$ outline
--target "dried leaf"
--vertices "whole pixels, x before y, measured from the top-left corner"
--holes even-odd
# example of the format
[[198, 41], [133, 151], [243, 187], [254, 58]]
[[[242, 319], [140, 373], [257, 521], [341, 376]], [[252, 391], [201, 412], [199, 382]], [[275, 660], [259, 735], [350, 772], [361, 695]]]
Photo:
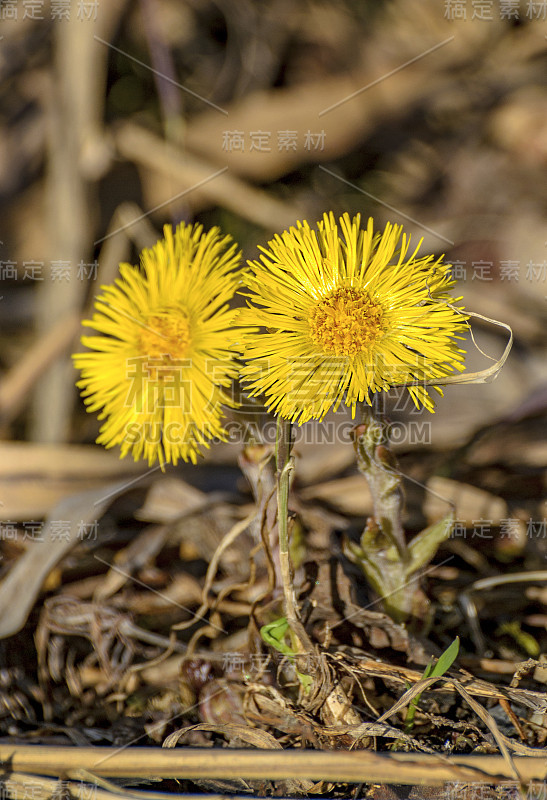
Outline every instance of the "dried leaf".
[[[11, 636], [23, 627], [49, 572], [83, 537], [82, 533], [83, 527], [95, 524], [113, 501], [114, 497], [128, 487], [127, 482], [108, 485], [66, 498], [55, 506], [45, 523], [43, 531], [43, 541], [33, 541], [26, 552], [18, 560], [0, 584], [0, 638]], [[69, 532], [68, 540], [59, 536], [54, 524], [60, 520], [68, 522], [65, 529]]]

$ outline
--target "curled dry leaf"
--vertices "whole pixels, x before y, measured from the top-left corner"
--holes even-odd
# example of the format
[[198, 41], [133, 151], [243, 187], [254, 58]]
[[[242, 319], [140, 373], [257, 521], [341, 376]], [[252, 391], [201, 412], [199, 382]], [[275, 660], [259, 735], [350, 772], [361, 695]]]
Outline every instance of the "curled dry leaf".
[[[116, 496], [127, 488], [127, 482], [107, 485], [65, 498], [54, 507], [46, 520], [41, 541], [33, 541], [31, 545], [15, 564], [0, 585], [0, 638], [11, 636], [22, 628], [39, 594], [45, 579], [51, 570], [82, 538], [82, 526], [88, 526], [97, 522]], [[68, 538], [60, 538], [56, 533], [55, 523], [60, 520], [67, 521]], [[14, 597], [18, 599], [17, 603], [12, 602]]]
[[[192, 731], [207, 731], [224, 735], [231, 742], [242, 742], [254, 748], [282, 750], [281, 744], [268, 732], [233, 723], [218, 725], [213, 725], [205, 723], [201, 723], [180, 729], [169, 735], [162, 744], [164, 748], [174, 748], [186, 734]], [[287, 792], [308, 792], [312, 789], [314, 784], [311, 780], [304, 779], [298, 780], [288, 779], [276, 781], [277, 787]]]
[[168, 476], [161, 476], [153, 481], [149, 489], [143, 506], [135, 512], [136, 518], [149, 522], [164, 523], [172, 522], [188, 514], [202, 509], [207, 501], [211, 499], [204, 493], [179, 478]]

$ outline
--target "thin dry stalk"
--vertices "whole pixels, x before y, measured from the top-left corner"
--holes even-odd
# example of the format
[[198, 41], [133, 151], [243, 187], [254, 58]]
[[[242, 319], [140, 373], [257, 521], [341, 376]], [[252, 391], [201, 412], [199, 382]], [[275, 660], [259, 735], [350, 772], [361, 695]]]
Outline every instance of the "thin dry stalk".
[[209, 598], [209, 594], [212, 587], [221, 557], [224, 552], [252, 523], [256, 516], [256, 510], [254, 510], [244, 519], [236, 523], [226, 534], [218, 546], [209, 564], [206, 575], [202, 596], [202, 603], [199, 609], [195, 613], [190, 620], [182, 622], [172, 626], [172, 630], [183, 630], [194, 625], [198, 621], [204, 617], [207, 612], [214, 604]]
[[[439, 785], [451, 781], [498, 783], [514, 779], [503, 756], [454, 756], [449, 761], [445, 757], [414, 753], [378, 753], [367, 751], [333, 751], [287, 750], [277, 751], [191, 748], [172, 751], [156, 748], [138, 747], [138, 759], [133, 748], [61, 747], [1, 745], [0, 749], [0, 760], [9, 764], [13, 772], [31, 772], [53, 776], [68, 774], [73, 770], [85, 769], [105, 777], [162, 777], [196, 779], [205, 775], [209, 778], [286, 779], [361, 783], [365, 780], [372, 783], [392, 782], [395, 775], [398, 784]], [[513, 760], [523, 781], [542, 781], [545, 776], [545, 759], [518, 757]]]
[[115, 136], [118, 149], [121, 155], [129, 160], [150, 168], [179, 181], [182, 186], [189, 186], [188, 191], [199, 192], [211, 201], [268, 230], [282, 230], [293, 224], [299, 215], [296, 209], [251, 186], [244, 181], [194, 156], [184, 153], [179, 149], [165, 142], [149, 132], [131, 123], [125, 123], [117, 132]]

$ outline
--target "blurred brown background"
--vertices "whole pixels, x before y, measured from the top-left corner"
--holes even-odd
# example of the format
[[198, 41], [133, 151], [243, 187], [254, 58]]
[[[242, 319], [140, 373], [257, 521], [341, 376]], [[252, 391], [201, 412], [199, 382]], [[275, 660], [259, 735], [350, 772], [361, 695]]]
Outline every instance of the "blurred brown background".
[[[449, 388], [433, 419], [432, 440], [439, 447], [463, 443], [474, 430], [508, 414], [545, 407], [546, 398], [547, 188], [546, 10], [543, 3], [416, 0], [293, 2], [286, 0], [89, 0], [0, 2], [0, 64], [2, 108], [0, 119], [1, 276], [0, 327], [1, 349], [0, 415], [3, 439], [54, 443], [92, 443], [99, 425], [77, 397], [69, 354], [78, 346], [79, 322], [101, 285], [114, 279], [119, 261], [137, 262], [139, 250], [159, 238], [163, 223], [196, 220], [219, 225], [240, 243], [245, 258], [256, 257], [256, 246], [298, 219], [317, 220], [327, 210], [373, 215], [378, 227], [391, 220], [424, 241], [422, 252], [447, 253], [467, 308], [511, 324], [515, 335], [514, 353], [494, 384]], [[500, 356], [507, 333], [480, 321], [475, 326], [478, 345], [490, 356]], [[469, 343], [469, 370], [491, 364]]]
[[[547, 553], [547, 229], [547, 3], [524, 0], [105, 0], [3, 0], [0, 4], [0, 535], [0, 701], [20, 685], [21, 666], [44, 686], [60, 689], [50, 717], [78, 729], [77, 743], [97, 743], [95, 732], [82, 739], [83, 724], [107, 727], [131, 706], [135, 683], [125, 683], [132, 658], [139, 667], [168, 645], [172, 624], [200, 627], [205, 575], [213, 563], [215, 615], [222, 614], [230, 636], [215, 623], [211, 647], [218, 656], [247, 647], [249, 615], [267, 580], [265, 567], [250, 579], [248, 559], [258, 536], [253, 498], [272, 496], [262, 486], [250, 460], [238, 470], [241, 441], [211, 447], [205, 468], [182, 465], [165, 475], [93, 445], [101, 422], [84, 410], [70, 358], [101, 285], [114, 281], [120, 262], [138, 263], [139, 252], [162, 236], [162, 225], [183, 220], [219, 226], [241, 244], [244, 259], [257, 258], [257, 246], [299, 219], [318, 220], [325, 211], [373, 216], [378, 230], [388, 221], [401, 224], [425, 253], [447, 254], [466, 308], [513, 327], [514, 348], [499, 377], [491, 383], [447, 387], [434, 415], [416, 415], [410, 404], [388, 398], [388, 411], [405, 435], [393, 443], [406, 484], [405, 528], [409, 535], [444, 517], [452, 501], [457, 524], [422, 585], [436, 612], [429, 641], [441, 653], [459, 634], [463, 666], [506, 678], [547, 651], [545, 564]], [[297, 431], [297, 468], [291, 505], [300, 519], [307, 562], [325, 569], [341, 557], [342, 532], [359, 535], [372, 508], [371, 496], [357, 471], [347, 424], [342, 438], [329, 420]], [[334, 643], [402, 653], [422, 665], [430, 657], [377, 610], [360, 573], [358, 600], [349, 599], [343, 616], [355, 624], [348, 634], [337, 620]], [[489, 367], [503, 352], [509, 333], [484, 319], [475, 319], [466, 362], [469, 372]], [[161, 710], [143, 701], [141, 718], [115, 744], [164, 736], [143, 726], [165, 713], [166, 726], [183, 714], [184, 701], [175, 694]], [[186, 640], [179, 640], [177, 654], [155, 671], [139, 672], [145, 691], [175, 685]], [[317, 580], [329, 622], [342, 615], [329, 582]], [[473, 625], [468, 589], [478, 577], [495, 579], [476, 591], [479, 621]], [[477, 736], [448, 744], [435, 734], [435, 746], [468, 752], [483, 740]], [[544, 712], [527, 739], [529, 745], [545, 744]], [[213, 558], [236, 525], [246, 535]], [[192, 717], [203, 721], [217, 713], [206, 701]], [[231, 694], [217, 718], [236, 720]], [[117, 663], [94, 658], [103, 652], [106, 633]], [[394, 702], [383, 688], [374, 701], [381, 712]], [[77, 639], [78, 659], [62, 639]], [[533, 690], [545, 689], [544, 668]], [[125, 707], [113, 687], [127, 692]]]

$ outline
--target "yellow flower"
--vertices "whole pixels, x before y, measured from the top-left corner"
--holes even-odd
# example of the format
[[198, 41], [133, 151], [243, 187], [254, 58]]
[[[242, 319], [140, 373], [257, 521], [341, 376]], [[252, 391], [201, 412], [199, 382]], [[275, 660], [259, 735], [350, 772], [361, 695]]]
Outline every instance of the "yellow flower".
[[121, 445], [121, 458], [131, 452], [135, 460], [145, 457], [150, 466], [156, 461], [176, 464], [179, 458], [196, 462], [201, 446], [208, 447], [210, 438], [226, 438], [221, 423], [222, 405], [235, 406], [227, 390], [237, 372], [235, 346], [238, 335], [232, 326], [238, 312], [228, 307], [238, 285], [239, 275], [235, 270], [241, 258], [229, 236], [222, 237], [217, 227], [204, 234], [201, 225], [189, 226], [181, 223], [173, 233], [171, 226], [164, 226], [164, 238], [141, 254], [141, 268], [120, 264], [120, 276], [113, 285], [102, 287], [104, 293], [96, 299], [94, 317], [83, 324], [104, 335], [84, 336], [81, 342], [93, 351], [73, 356], [76, 367], [81, 370], [80, 388], [89, 412], [100, 410], [99, 419], [105, 419], [97, 442], [108, 448]]
[[449, 266], [430, 256], [416, 258], [421, 242], [411, 256], [407, 256], [410, 241], [400, 227], [388, 223], [383, 233], [373, 233], [373, 220], [369, 219], [366, 231], [360, 229], [360, 214], [352, 220], [345, 213], [337, 223], [331, 212], [312, 230], [306, 221], [275, 237], [263, 251], [259, 261], [249, 262], [253, 273], [247, 277], [252, 305], [241, 313], [241, 323], [264, 326], [266, 332], [249, 337], [245, 352], [246, 365], [241, 374], [250, 384], [251, 395], [264, 394], [269, 409], [294, 422], [302, 423], [313, 418], [322, 419], [331, 407], [336, 409], [344, 399], [354, 414], [357, 401], [370, 403], [374, 393], [406, 385], [417, 407], [435, 408], [424, 384], [432, 385], [442, 395], [435, 381], [463, 368], [464, 351], [455, 344], [465, 330], [467, 315], [447, 304], [455, 302], [445, 291], [453, 285]]

